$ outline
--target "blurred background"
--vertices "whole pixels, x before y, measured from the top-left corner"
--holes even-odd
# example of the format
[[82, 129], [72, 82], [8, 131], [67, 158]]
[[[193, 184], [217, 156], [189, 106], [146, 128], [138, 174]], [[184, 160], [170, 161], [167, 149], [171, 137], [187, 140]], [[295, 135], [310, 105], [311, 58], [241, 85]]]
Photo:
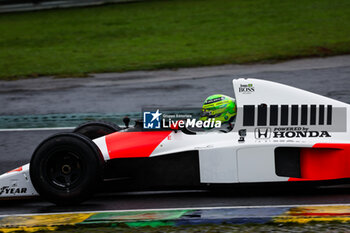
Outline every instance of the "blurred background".
[[[173, 0], [124, 1], [117, 3], [113, 1], [7, 1], [1, 0], [1, 9], [12, 7], [15, 12], [0, 13], [0, 79], [11, 80], [22, 78], [45, 76], [66, 77], [85, 77], [92, 73], [121, 72], [137, 70], [174, 69], [185, 67], [209, 66], [227, 64], [272, 63], [285, 60], [306, 57], [321, 57], [350, 53], [350, 0], [310, 0], [306, 1], [298, 0]], [[59, 7], [69, 7], [68, 3], [81, 7], [55, 9]], [[51, 10], [38, 10], [43, 6], [52, 6]], [[21, 9], [32, 10], [24, 12], [17, 12]], [[91, 7], [90, 3], [100, 5]]]
[[[123, 117], [128, 116], [133, 120], [140, 118], [141, 107], [154, 105], [178, 108], [201, 108], [204, 100], [210, 95], [219, 93], [234, 96], [231, 79], [242, 78], [255, 78], [273, 81], [296, 87], [345, 102], [350, 104], [350, 0], [147, 0], [143, 1], [121, 0], [108, 1], [78, 0], [47, 1], [0, 0], [0, 174], [29, 162], [32, 154], [38, 144], [50, 135], [59, 132], [71, 132], [74, 127], [86, 121], [97, 120], [111, 121], [121, 125]], [[305, 204], [339, 204], [350, 203], [348, 190], [328, 192], [319, 190], [305, 195], [270, 193], [259, 195], [261, 191], [230, 195], [226, 198], [201, 196], [195, 193], [188, 201], [188, 208], [197, 203], [210, 206]], [[112, 200], [103, 198], [100, 204], [88, 205], [87, 209], [124, 208], [146, 206], [154, 208], [158, 204], [177, 208], [184, 205], [176, 201], [187, 197], [187, 193], [180, 197], [164, 195], [164, 201], [153, 196], [126, 197], [122, 200], [115, 198], [115, 204], [111, 204]], [[1, 208], [3, 214], [23, 211], [44, 213], [51, 210], [47, 203], [42, 202], [30, 203], [22, 207], [22, 202]]]

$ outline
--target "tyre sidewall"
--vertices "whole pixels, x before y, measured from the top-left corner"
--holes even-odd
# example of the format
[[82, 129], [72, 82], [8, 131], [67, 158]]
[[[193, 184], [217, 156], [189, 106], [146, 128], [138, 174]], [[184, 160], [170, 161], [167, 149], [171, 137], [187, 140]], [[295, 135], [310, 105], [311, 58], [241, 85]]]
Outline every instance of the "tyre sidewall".
[[98, 122], [88, 122], [81, 125], [76, 128], [75, 128], [73, 132], [76, 133], [83, 135], [93, 140], [93, 139], [107, 135], [118, 131], [122, 129], [118, 126], [112, 123], [106, 122], [100, 122], [96, 121]]
[[[30, 164], [30, 176], [34, 187], [42, 197], [57, 204], [63, 204], [78, 203], [86, 199], [95, 192], [99, 182], [101, 179], [101, 159], [99, 155], [99, 151], [95, 144], [89, 139], [81, 135], [71, 134], [59, 134], [49, 138], [39, 145], [32, 157]], [[78, 155], [82, 162], [82, 174], [77, 185], [71, 188], [68, 188], [64, 190], [56, 187], [49, 180], [49, 178], [46, 165], [49, 158], [54, 152], [63, 149], [70, 150]]]

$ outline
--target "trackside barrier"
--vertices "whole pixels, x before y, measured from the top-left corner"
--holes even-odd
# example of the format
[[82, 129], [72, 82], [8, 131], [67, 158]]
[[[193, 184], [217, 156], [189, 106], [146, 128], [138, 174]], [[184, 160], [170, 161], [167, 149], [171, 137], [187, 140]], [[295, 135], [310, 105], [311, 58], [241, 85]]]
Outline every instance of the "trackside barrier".
[[105, 121], [112, 122], [119, 125], [124, 125], [123, 120], [122, 122], [123, 117], [128, 116], [132, 120], [141, 119], [141, 113], [134, 112], [136, 113], [102, 113], [104, 114], [96, 113], [56, 114], [34, 115], [8, 116], [0, 116], [0, 130], [11, 129], [15, 129], [22, 128], [20, 129], [37, 128], [47, 128], [74, 127], [78, 126], [78, 125], [88, 121]]
[[131, 2], [142, 1], [140, 0], [62, 0], [64, 1], [56, 0], [34, 0], [30, 1], [26, 0], [19, 1], [9, 0], [0, 0], [0, 13], [20, 12], [23, 11], [33, 11], [50, 9], [61, 8], [81, 7], [90, 6], [94, 6], [101, 5], [109, 3], [120, 3]]

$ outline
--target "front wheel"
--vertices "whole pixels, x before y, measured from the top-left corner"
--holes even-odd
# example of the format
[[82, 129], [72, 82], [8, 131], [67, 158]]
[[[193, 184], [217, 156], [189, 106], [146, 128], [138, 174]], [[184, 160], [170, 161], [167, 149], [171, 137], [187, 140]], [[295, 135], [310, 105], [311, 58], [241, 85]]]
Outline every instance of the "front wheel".
[[95, 191], [101, 179], [102, 167], [103, 162], [98, 148], [91, 140], [84, 136], [72, 133], [65, 133], [55, 135], [47, 139], [38, 146], [31, 159], [30, 166], [30, 176], [34, 187], [41, 197], [59, 205], [67, 205], [80, 203], [90, 197]]

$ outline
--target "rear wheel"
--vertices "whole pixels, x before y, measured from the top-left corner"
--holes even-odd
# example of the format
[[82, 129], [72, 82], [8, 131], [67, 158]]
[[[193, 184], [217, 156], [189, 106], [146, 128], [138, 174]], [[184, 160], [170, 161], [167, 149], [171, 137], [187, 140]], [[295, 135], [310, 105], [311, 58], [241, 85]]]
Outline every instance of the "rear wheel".
[[109, 122], [99, 121], [91, 121], [93, 122], [88, 122], [78, 126], [79, 127], [75, 128], [73, 132], [76, 133], [83, 135], [91, 139], [92, 140], [118, 131], [122, 129], [119, 126]]
[[35, 151], [31, 159], [30, 166], [30, 175], [33, 185], [36, 190], [43, 198], [60, 205], [64, 205], [77, 204], [89, 198], [96, 190], [101, 180], [101, 176], [103, 161], [98, 148], [91, 140], [84, 136], [78, 134], [68, 133], [63, 134], [58, 134], [51, 137], [42, 142]]

